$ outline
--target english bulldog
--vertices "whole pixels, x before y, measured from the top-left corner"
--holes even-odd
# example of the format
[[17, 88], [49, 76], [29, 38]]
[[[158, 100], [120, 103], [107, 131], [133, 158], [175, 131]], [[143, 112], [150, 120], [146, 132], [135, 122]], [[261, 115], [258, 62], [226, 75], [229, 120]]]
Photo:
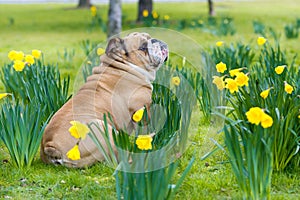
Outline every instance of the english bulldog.
[[[148, 33], [140, 33], [134, 32], [123, 38], [114, 38], [109, 41], [104, 54], [100, 57], [101, 65], [93, 68], [93, 73], [74, 96], [55, 113], [49, 122], [44, 133], [41, 144], [40, 155], [43, 162], [51, 164], [60, 164], [69, 167], [74, 167], [79, 168], [92, 165], [96, 162], [105, 160], [104, 155], [100, 152], [91, 138], [87, 137], [79, 142], [80, 160], [72, 160], [68, 158], [67, 153], [79, 140], [70, 135], [69, 129], [72, 121], [78, 121], [84, 124], [97, 123], [103, 128], [103, 115], [109, 113], [113, 120], [114, 128], [121, 129], [132, 130], [136, 122], [133, 121], [132, 116], [136, 111], [145, 106], [148, 109], [151, 103], [152, 91], [152, 86], [151, 82], [155, 79], [156, 72], [166, 60], [168, 56], [168, 47], [163, 41], [153, 38]], [[110, 134], [110, 141], [116, 154], [116, 150], [111, 133], [112, 125], [108, 119], [108, 127]], [[108, 150], [105, 141], [98, 130], [97, 136], [103, 146]]]

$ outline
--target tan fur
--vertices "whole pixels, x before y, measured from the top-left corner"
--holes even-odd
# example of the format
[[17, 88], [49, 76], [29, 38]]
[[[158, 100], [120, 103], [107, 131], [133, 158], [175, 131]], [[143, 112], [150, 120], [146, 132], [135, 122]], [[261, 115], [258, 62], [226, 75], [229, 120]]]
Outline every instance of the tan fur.
[[[124, 128], [131, 130], [134, 125], [132, 118], [133, 113], [145, 105], [149, 107], [151, 103], [151, 99], [152, 87], [149, 81], [155, 77], [155, 73], [159, 66], [155, 66], [151, 60], [151, 56], [142, 51], [138, 50], [140, 45], [151, 38], [147, 33], [133, 33], [122, 39], [118, 38], [112, 39], [109, 43], [105, 54], [100, 57], [101, 65], [93, 69], [93, 74], [88, 77], [87, 81], [80, 89], [51, 119], [45, 130], [41, 145], [41, 159], [46, 163], [59, 163], [69, 167], [81, 167], [88, 166], [98, 161], [103, 161], [104, 157], [99, 151], [92, 140], [88, 137], [80, 142], [79, 147], [81, 154], [81, 159], [77, 161], [73, 161], [67, 158], [66, 153], [75, 145], [78, 140], [71, 136], [68, 130], [71, 126], [70, 121], [76, 120], [86, 124], [93, 122], [97, 123], [101, 126], [103, 122], [103, 114], [110, 113], [117, 129]], [[130, 66], [130, 64], [137, 65], [147, 73], [141, 73]], [[97, 135], [103, 145], [106, 145], [99, 132]], [[113, 140], [111, 136], [111, 142], [113, 146]]]

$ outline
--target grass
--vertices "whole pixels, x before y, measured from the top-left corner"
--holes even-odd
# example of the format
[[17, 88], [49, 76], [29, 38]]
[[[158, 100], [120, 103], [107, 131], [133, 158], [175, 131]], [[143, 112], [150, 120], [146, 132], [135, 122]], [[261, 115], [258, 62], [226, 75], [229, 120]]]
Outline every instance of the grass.
[[[76, 5], [68, 4], [45, 4], [41, 5], [0, 5], [0, 67], [8, 62], [7, 53], [13, 49], [28, 52], [37, 48], [44, 52], [45, 63], [57, 63], [63, 75], [70, 75], [73, 84], [76, 75], [86, 56], [80, 46], [80, 42], [88, 39], [93, 42], [102, 42], [106, 40], [106, 35], [99, 28], [89, 29], [89, 25], [91, 18], [89, 10], [81, 10], [73, 9]], [[29, 170], [20, 171], [14, 168], [8, 163], [9, 156], [5, 148], [0, 143], [0, 198], [27, 199], [99, 199], [115, 199], [115, 181], [112, 175], [114, 170], [101, 163], [86, 169], [69, 169], [59, 166], [55, 167], [43, 164], [38, 155]], [[197, 120], [202, 117], [196, 108], [190, 129], [189, 146], [180, 163], [178, 174], [175, 179], [179, 178], [191, 157], [195, 155], [196, 159], [190, 172], [176, 195], [176, 199], [240, 199], [238, 188], [226, 156], [221, 150], [204, 161], [200, 159], [207, 151], [214, 149], [208, 137], [212, 137], [218, 141], [222, 142], [222, 135], [216, 135], [217, 128], [213, 128], [206, 123]], [[237, 33], [232, 36], [216, 36], [198, 29], [185, 29], [180, 32], [191, 38], [206, 49], [215, 44], [219, 39], [228, 43], [239, 41], [255, 45], [256, 36], [253, 31], [252, 20], [258, 20], [274, 29], [281, 34], [280, 41], [281, 46], [286, 49], [288, 53], [293, 54], [300, 51], [297, 40], [287, 40], [284, 35], [284, 26], [289, 23], [295, 21], [300, 10], [297, 2], [291, 0], [285, 1], [277, 1], [265, 0], [266, 1], [215, 2], [215, 9], [218, 17], [229, 16], [233, 18]], [[207, 14], [207, 3], [154, 3], [154, 9], [161, 15], [169, 15], [172, 22], [183, 19], [201, 18], [205, 19]], [[272, 190], [271, 195], [272, 199], [300, 199], [300, 169], [296, 171], [288, 171], [274, 174], [272, 180]], [[123, 10], [125, 18], [124, 30], [130, 29], [130, 21], [135, 20], [137, 4], [123, 4]], [[108, 11], [107, 5], [97, 5], [99, 13], [105, 19]], [[65, 51], [69, 52], [76, 51], [71, 60], [61, 58]], [[194, 50], [187, 48], [183, 50], [188, 54]], [[0, 92], [3, 92], [3, 85], [0, 85]], [[296, 63], [300, 63], [298, 58]]]

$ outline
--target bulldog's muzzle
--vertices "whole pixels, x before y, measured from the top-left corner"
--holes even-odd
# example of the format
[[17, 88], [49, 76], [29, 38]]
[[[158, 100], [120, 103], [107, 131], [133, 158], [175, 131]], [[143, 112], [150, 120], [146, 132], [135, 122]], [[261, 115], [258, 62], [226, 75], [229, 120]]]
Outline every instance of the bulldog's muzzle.
[[151, 39], [149, 40], [148, 41], [148, 51], [150, 58], [152, 64], [153, 62], [154, 66], [160, 67], [167, 59], [168, 57], [168, 48], [167, 44], [159, 40], [155, 39]]

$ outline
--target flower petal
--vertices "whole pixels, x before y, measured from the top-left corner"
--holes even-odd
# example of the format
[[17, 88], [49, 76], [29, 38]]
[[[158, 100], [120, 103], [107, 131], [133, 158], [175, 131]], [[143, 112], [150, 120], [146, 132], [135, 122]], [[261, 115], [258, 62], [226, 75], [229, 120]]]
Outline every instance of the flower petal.
[[261, 126], [264, 128], [268, 128], [272, 126], [273, 122], [273, 121], [272, 117], [267, 114], [264, 113], [262, 116], [261, 122]]
[[1, 99], [11, 94], [9, 93], [0, 93], [0, 99]]
[[71, 160], [78, 160], [80, 159], [80, 155], [79, 146], [76, 144], [73, 148], [68, 151], [66, 155], [67, 155], [67, 157]]
[[249, 109], [250, 110], [246, 112], [246, 116], [249, 122], [253, 124], [259, 125], [260, 121], [261, 123], [262, 117], [264, 113], [262, 109], [258, 107], [253, 107]]
[[294, 89], [291, 85], [286, 82], [285, 83], [285, 88], [284, 88], [287, 93], [290, 94], [292, 93]]
[[133, 121], [137, 122], [141, 121], [141, 120], [143, 116], [145, 107], [144, 107], [140, 109], [135, 112], [132, 117]]
[[180, 84], [180, 78], [177, 76], [176, 76], [172, 78], [171, 83], [176, 86], [179, 86]]
[[151, 150], [152, 148], [152, 140], [153, 140], [151, 136], [152, 135], [139, 135], [137, 139], [136, 138], [136, 143], [137, 147], [141, 150]]
[[77, 139], [82, 138], [80, 139], [85, 139], [87, 134], [91, 131], [90, 130], [87, 126], [88, 125], [83, 124], [78, 121], [72, 121], [69, 123], [73, 125], [69, 128], [69, 129], [70, 134], [75, 138]]

